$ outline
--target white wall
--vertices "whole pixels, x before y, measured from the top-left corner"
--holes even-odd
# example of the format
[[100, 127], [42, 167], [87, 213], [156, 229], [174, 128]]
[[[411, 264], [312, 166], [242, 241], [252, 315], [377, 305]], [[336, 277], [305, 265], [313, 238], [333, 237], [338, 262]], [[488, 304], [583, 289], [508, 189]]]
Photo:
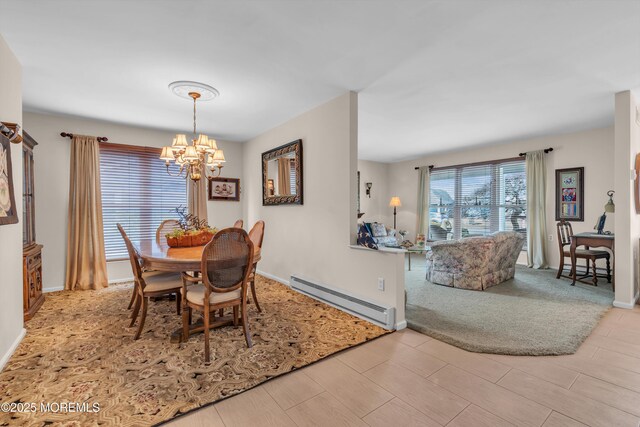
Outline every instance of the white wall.
[[[572, 222], [574, 233], [592, 231], [597, 219], [604, 212], [604, 206], [608, 199], [606, 195], [607, 191], [614, 188], [614, 137], [613, 128], [603, 128], [588, 131], [520, 141], [507, 144], [488, 146], [481, 148], [437, 154], [419, 159], [392, 164], [389, 172], [390, 186], [398, 192], [403, 204], [398, 213], [398, 227], [406, 227], [410, 232], [409, 238], [414, 241], [417, 222], [417, 205], [418, 171], [413, 168], [419, 166], [434, 165], [438, 167], [484, 161], [517, 157], [519, 153], [552, 147], [554, 151], [546, 154], [547, 172], [547, 235], [552, 235], [553, 241], [547, 241], [547, 254], [549, 265], [553, 268], [557, 268], [559, 260], [559, 252], [556, 234], [555, 205], [555, 169], [578, 167], [585, 167], [585, 209], [584, 222]], [[608, 214], [605, 229], [613, 232], [617, 214]]]
[[[404, 255], [367, 250], [354, 249], [348, 246], [355, 241], [357, 174], [357, 94], [348, 93], [297, 117], [263, 134], [244, 144], [245, 217], [250, 225], [262, 218], [266, 223], [264, 245], [259, 270], [286, 282], [294, 274], [348, 291], [354, 294], [396, 307], [398, 311], [398, 321], [404, 320]], [[304, 205], [262, 206], [261, 153], [297, 139], [303, 140]], [[377, 289], [377, 277], [384, 277], [387, 288], [382, 292]]]
[[[39, 144], [34, 151], [36, 166], [35, 184], [36, 198], [36, 235], [38, 243], [43, 244], [43, 278], [44, 288], [48, 290], [61, 289], [64, 285], [65, 272], [70, 150], [70, 140], [59, 135], [63, 131], [74, 133], [108, 137], [112, 143], [158, 147], [170, 144], [176, 132], [154, 130], [68, 116], [43, 114], [24, 112], [24, 128]], [[219, 227], [231, 226], [235, 220], [242, 217], [242, 200], [244, 196], [241, 192], [241, 202], [208, 201], [209, 224]], [[236, 178], [242, 176], [242, 144], [218, 141], [219, 148], [223, 149], [227, 161], [223, 170], [223, 176]], [[108, 274], [110, 282], [129, 279], [133, 275], [128, 261], [108, 262]]]
[[[360, 210], [365, 213], [361, 220], [367, 222], [380, 222], [391, 227], [393, 224], [392, 208], [388, 206], [390, 198], [388, 185], [389, 183], [389, 164], [363, 160], [358, 160], [358, 169], [360, 172]], [[372, 182], [371, 197], [367, 197], [365, 183]]]
[[615, 244], [616, 260], [616, 289], [614, 305], [629, 308], [633, 307], [638, 298], [638, 244], [640, 236], [640, 218], [636, 212], [634, 200], [635, 157], [640, 151], [640, 129], [636, 121], [636, 114], [637, 102], [630, 91], [616, 93], [615, 100], [615, 180], [616, 226], [615, 230], [616, 238]]
[[[23, 324], [22, 243], [22, 148], [21, 144], [10, 144], [12, 165], [14, 191], [19, 223], [0, 226], [0, 271], [1, 277], [0, 284], [2, 299], [2, 310], [0, 310], [0, 371], [24, 334]], [[0, 120], [22, 124], [22, 99], [21, 95], [22, 75], [21, 65], [2, 37], [0, 35]]]

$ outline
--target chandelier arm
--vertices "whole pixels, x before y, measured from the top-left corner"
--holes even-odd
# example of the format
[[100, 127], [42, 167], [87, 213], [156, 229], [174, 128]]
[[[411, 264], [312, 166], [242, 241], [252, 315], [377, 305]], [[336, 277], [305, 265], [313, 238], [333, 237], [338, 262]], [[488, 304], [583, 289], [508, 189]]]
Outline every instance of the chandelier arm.
[[170, 164], [166, 164], [167, 172], [168, 175], [172, 177], [181, 177], [185, 179], [186, 179], [187, 175], [185, 173], [184, 177], [183, 174], [184, 166], [182, 165], [178, 173], [171, 173], [170, 170]]
[[[205, 167], [205, 177], [208, 179], [216, 178], [220, 176], [221, 174], [222, 166], [216, 166], [212, 169], [208, 167]], [[215, 170], [217, 169], [217, 175], [215, 171]]]

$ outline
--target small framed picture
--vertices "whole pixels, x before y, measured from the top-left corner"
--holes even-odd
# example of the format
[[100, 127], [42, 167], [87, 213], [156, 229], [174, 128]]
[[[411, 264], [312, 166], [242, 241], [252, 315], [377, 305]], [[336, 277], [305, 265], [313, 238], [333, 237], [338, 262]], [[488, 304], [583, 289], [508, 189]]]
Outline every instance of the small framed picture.
[[556, 220], [579, 221], [584, 221], [584, 167], [577, 168], [556, 169]]
[[240, 178], [226, 178], [218, 177], [209, 179], [208, 196], [209, 200], [238, 201], [240, 200]]

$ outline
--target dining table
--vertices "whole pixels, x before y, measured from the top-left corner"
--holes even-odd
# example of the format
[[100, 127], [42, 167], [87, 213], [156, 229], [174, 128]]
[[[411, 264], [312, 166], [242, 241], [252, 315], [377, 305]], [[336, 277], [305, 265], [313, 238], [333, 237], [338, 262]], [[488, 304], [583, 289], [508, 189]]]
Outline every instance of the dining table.
[[[165, 243], [160, 243], [154, 239], [140, 239], [131, 241], [138, 252], [143, 264], [143, 268], [147, 270], [161, 271], [182, 273], [183, 272], [193, 272], [194, 276], [200, 274], [201, 270], [202, 255], [205, 246], [179, 247], [170, 247]], [[172, 333], [171, 338], [171, 343], [179, 343], [187, 340], [189, 338], [182, 336], [182, 327]], [[190, 333], [202, 332], [202, 323], [199, 321], [190, 326]], [[217, 327], [228, 324], [233, 324], [233, 320], [230, 316], [228, 319], [222, 319], [214, 324]], [[257, 263], [261, 258], [261, 253], [259, 248], [254, 253], [253, 264]], [[183, 292], [186, 292], [187, 285], [186, 281], [183, 281]]]

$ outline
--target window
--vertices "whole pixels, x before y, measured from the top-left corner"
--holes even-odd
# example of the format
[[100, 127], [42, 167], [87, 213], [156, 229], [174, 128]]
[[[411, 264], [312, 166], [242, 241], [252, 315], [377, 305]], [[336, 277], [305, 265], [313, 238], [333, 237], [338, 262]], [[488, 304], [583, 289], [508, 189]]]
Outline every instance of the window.
[[462, 237], [483, 236], [498, 231], [517, 231], [526, 236], [526, 177], [524, 160], [514, 159], [484, 163], [471, 164], [431, 170], [430, 181], [429, 238], [434, 240], [457, 239]]
[[[155, 148], [106, 143], [100, 143], [100, 165], [103, 217], [106, 257], [110, 261], [128, 258], [126, 246], [115, 224], [120, 223], [132, 240], [145, 239], [155, 239], [155, 233], [161, 221], [178, 217], [172, 208], [187, 204], [186, 183], [182, 177], [172, 177], [167, 174], [165, 163], [159, 160], [160, 148]], [[172, 163], [171, 172], [176, 174], [180, 169]]]

